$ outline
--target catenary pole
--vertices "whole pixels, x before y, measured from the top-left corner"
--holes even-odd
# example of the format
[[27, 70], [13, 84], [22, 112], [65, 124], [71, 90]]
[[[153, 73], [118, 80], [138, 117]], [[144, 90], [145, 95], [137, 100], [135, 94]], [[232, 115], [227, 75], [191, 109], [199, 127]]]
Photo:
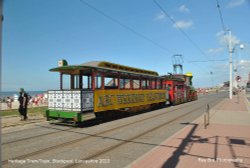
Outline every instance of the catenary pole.
[[229, 98], [232, 99], [232, 92], [233, 88], [232, 84], [233, 86], [232, 82], [233, 84], [232, 77], [232, 67], [233, 69], [232, 64], [232, 45], [231, 36], [231, 32], [229, 29], [229, 76], [230, 74], [229, 79]]

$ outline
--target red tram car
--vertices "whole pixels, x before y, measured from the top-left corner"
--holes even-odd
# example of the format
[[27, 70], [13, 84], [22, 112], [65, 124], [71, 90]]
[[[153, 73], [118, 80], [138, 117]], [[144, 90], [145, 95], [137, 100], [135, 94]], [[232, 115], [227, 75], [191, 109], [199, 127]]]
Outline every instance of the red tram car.
[[168, 75], [162, 76], [165, 78], [164, 83], [168, 89], [169, 93], [169, 101], [171, 105], [176, 105], [187, 102], [195, 100], [197, 100], [197, 93], [193, 87], [192, 84], [192, 77], [193, 77], [192, 73], [187, 73], [186, 75], [182, 74], [172, 75]]

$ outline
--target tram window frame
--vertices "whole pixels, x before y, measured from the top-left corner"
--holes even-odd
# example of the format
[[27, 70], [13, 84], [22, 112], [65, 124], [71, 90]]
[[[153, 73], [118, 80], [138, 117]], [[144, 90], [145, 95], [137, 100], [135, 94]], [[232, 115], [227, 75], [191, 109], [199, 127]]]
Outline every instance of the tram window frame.
[[156, 89], [158, 89], [158, 90], [163, 88], [162, 84], [162, 80], [158, 79], [156, 79]]
[[92, 89], [92, 76], [88, 75], [82, 75], [82, 89], [86, 89], [84, 90], [88, 89]]
[[118, 78], [119, 81], [120, 79], [118, 89], [125, 90], [133, 89], [133, 86], [131, 89], [131, 80], [132, 80], [130, 76], [128, 75], [124, 75], [120, 74]]
[[62, 86], [61, 85], [61, 90], [71, 90], [71, 74], [62, 74], [61, 84]]
[[183, 90], [184, 89], [183, 85], [177, 85], [176, 84], [177, 90]]
[[73, 75], [74, 77], [73, 76], [74, 80], [74, 83], [73, 81], [74, 87], [73, 89], [80, 89], [80, 82], [79, 84], [80, 80], [80, 75]]
[[[107, 89], [118, 89], [118, 82], [119, 78], [115, 77], [105, 77], [104, 80], [104, 88]], [[112, 85], [110, 86], [111, 85], [106, 85], [110, 82], [112, 81]]]
[[156, 79], [152, 79], [151, 82], [151, 89], [155, 89], [154, 90], [158, 89], [157, 86], [157, 80]]
[[141, 89], [147, 89], [146, 84], [146, 80], [145, 79], [141, 79]]
[[120, 88], [118, 89], [124, 89], [124, 78], [119, 78], [118, 81], [119, 79], [119, 84], [121, 85], [117, 86]]
[[153, 83], [154, 79], [149, 79], [148, 82], [149, 80], [148, 84], [149, 82], [148, 87], [148, 89], [153, 90], [154, 89], [153, 85], [154, 81]]
[[94, 78], [95, 78], [95, 89], [102, 89], [102, 77], [104, 77], [100, 74], [96, 74]]
[[149, 82], [150, 79], [142, 79], [142, 89], [145, 90], [150, 89]]
[[130, 85], [130, 80], [132, 79], [126, 78], [125, 78], [124, 82], [125, 80], [125, 84], [124, 89], [132, 89]]
[[[132, 82], [133, 82], [133, 89], [137, 90], [140, 89], [140, 80], [139, 79], [132, 79]], [[139, 84], [137, 86], [135, 85], [136, 82]], [[135, 82], [135, 81], [137, 81]], [[136, 86], [136, 87], [135, 87]]]
[[172, 85], [173, 84], [167, 84], [167, 90], [171, 91], [172, 89], [173, 91]]

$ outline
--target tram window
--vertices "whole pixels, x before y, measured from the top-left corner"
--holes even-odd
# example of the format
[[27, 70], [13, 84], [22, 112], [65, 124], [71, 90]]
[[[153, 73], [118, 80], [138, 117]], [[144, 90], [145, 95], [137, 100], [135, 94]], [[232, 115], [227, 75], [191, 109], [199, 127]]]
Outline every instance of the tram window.
[[105, 89], [117, 89], [118, 87], [118, 79], [116, 78], [105, 78]]
[[63, 88], [61, 89], [66, 90], [70, 89], [70, 79], [71, 81], [70, 75], [68, 75], [64, 74], [63, 77]]
[[120, 81], [120, 89], [123, 89], [124, 87], [124, 79], [119, 79]]
[[128, 79], [121, 78], [120, 81], [120, 89], [129, 89], [130, 87], [130, 80]]
[[152, 82], [152, 88], [150, 89], [158, 89], [159, 85], [158, 87], [159, 84], [158, 81], [154, 80], [150, 81]]
[[166, 89], [171, 90], [172, 90], [172, 85], [170, 84], [168, 84], [168, 88]]
[[130, 79], [125, 79], [125, 89], [130, 89]]
[[74, 78], [74, 82], [75, 80], [74, 85], [74, 89], [79, 89], [79, 75], [75, 75]]
[[98, 89], [100, 89], [102, 84], [101, 77], [102, 76], [96, 76], [95, 79], [96, 82], [95, 87]]
[[149, 80], [149, 86], [148, 84], [149, 87], [147, 88], [151, 89], [155, 89], [155, 81], [153, 80]]
[[146, 89], [146, 81], [144, 80], [141, 81], [142, 85], [142, 89]]
[[149, 87], [149, 80], [142, 80], [142, 89], [148, 89]]
[[85, 89], [90, 89], [92, 85], [91, 82], [92, 82], [91, 77], [92, 76], [82, 76], [82, 86], [83, 84], [82, 88]]
[[162, 89], [162, 81], [161, 80], [157, 80], [157, 89]]
[[140, 87], [140, 81], [138, 80], [133, 80], [133, 88], [135, 89], [139, 89]]
[[177, 85], [177, 89], [180, 90], [183, 88], [183, 85]]

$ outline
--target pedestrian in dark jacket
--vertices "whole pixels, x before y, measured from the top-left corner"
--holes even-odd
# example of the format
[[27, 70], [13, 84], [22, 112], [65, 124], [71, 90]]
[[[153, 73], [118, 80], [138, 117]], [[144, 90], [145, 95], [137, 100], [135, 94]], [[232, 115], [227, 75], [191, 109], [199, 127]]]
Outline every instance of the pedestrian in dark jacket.
[[28, 119], [27, 114], [28, 99], [28, 95], [27, 94], [22, 87], [21, 89], [20, 87], [20, 92], [19, 92], [20, 94], [18, 99], [19, 103], [19, 112], [21, 116], [21, 120], [26, 120]]

